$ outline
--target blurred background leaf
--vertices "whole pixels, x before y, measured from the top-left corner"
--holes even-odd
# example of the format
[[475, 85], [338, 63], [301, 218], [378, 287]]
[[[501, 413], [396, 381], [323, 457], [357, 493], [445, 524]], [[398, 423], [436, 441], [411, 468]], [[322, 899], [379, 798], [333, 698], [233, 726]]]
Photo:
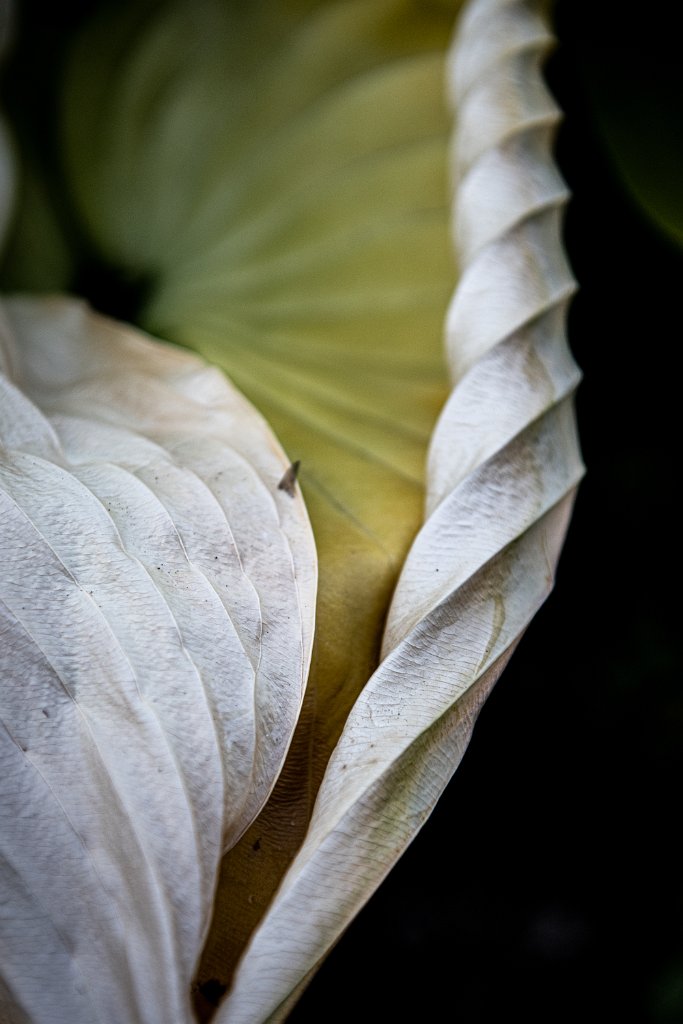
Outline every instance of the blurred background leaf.
[[618, 14], [608, 23], [604, 13], [576, 28], [575, 59], [579, 87], [585, 98], [593, 130], [599, 138], [618, 181], [630, 199], [653, 224], [679, 245], [683, 243], [683, 141], [682, 78], [680, 52], [673, 41], [676, 31], [673, 19], [674, 7], [659, 3], [648, 9], [646, 18], [617, 20]]

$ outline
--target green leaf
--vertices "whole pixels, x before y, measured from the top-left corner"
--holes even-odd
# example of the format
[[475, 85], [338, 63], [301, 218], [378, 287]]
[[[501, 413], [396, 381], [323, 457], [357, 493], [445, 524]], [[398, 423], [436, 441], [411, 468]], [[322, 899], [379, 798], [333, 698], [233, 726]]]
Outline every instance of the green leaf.
[[660, 37], [658, 33], [654, 40], [645, 39], [630, 45], [605, 45], [599, 51], [584, 43], [579, 63], [584, 91], [600, 139], [620, 181], [631, 199], [648, 219], [674, 243], [683, 245], [683, 193], [681, 189], [681, 177], [683, 170], [683, 83], [678, 56], [672, 57], [664, 47], [660, 53]]

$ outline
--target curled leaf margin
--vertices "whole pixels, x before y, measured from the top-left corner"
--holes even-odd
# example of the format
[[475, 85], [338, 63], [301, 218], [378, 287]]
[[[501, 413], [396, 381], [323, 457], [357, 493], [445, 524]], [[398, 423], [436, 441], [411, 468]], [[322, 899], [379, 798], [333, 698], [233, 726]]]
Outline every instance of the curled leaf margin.
[[426, 820], [466, 750], [479, 711], [533, 616], [551, 591], [583, 468], [573, 402], [581, 376], [567, 344], [566, 313], [576, 286], [562, 247], [562, 215], [569, 193], [553, 161], [554, 136], [561, 114], [543, 80], [543, 63], [554, 41], [541, 7], [522, 0], [469, 0], [458, 20], [448, 59], [448, 96], [456, 117], [452, 149], [453, 237], [462, 272], [447, 316], [445, 336], [453, 389], [434, 432], [429, 452], [427, 517], [402, 570], [387, 621], [381, 663], [354, 706], [327, 768], [306, 839], [244, 954], [231, 990], [217, 1012], [217, 1024], [283, 1021], [325, 956], [391, 869]]

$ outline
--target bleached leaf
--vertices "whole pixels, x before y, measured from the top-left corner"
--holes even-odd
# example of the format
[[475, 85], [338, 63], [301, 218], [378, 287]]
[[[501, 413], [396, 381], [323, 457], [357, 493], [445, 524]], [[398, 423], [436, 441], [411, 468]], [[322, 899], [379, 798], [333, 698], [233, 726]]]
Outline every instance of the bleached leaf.
[[178, 1024], [190, 1019], [190, 983], [208, 926], [220, 855], [236, 841], [265, 802], [283, 762], [301, 705], [312, 643], [317, 558], [301, 495], [277, 488], [289, 462], [264, 421], [219, 372], [193, 356], [95, 314], [73, 299], [13, 299], [6, 302], [0, 349], [0, 531], [2, 535], [0, 692], [0, 843], [3, 1021]]
[[575, 285], [562, 253], [559, 226], [566, 191], [553, 166], [550, 145], [558, 112], [543, 85], [539, 67], [552, 37], [522, 0], [472, 0], [465, 8], [450, 55], [450, 95], [454, 110], [454, 234], [462, 271], [447, 320], [447, 346], [454, 387], [432, 438], [429, 465], [428, 515], [403, 567], [386, 625], [381, 662], [352, 709], [323, 779], [307, 837], [250, 943], [216, 1019], [222, 1024], [249, 1024], [283, 1019], [301, 988], [423, 824], [464, 754], [479, 710], [527, 626], [551, 589], [582, 468], [572, 398], [580, 377], [567, 346], [564, 325], [566, 305]]
[[[320, 568], [316, 641], [306, 701], [287, 763], [264, 812], [223, 862], [214, 921], [196, 981], [226, 983], [245, 943], [306, 832], [315, 793], [350, 708], [377, 664], [381, 632], [401, 564], [422, 521], [426, 446], [449, 389], [442, 339], [443, 319], [457, 274], [450, 238], [447, 173], [450, 120], [443, 88], [445, 55], [459, 1], [435, 4], [414, 0], [261, 0], [244, 5], [215, 0], [138, 1], [100, 7], [83, 25], [63, 59], [64, 78], [51, 85], [60, 111], [64, 208], [77, 218], [77, 235], [88, 239], [86, 251], [139, 287], [138, 321], [154, 334], [186, 345], [221, 367], [259, 409], [293, 459], [301, 459], [300, 482], [316, 537]], [[35, 268], [28, 210], [12, 249], [16, 275], [32, 267], [27, 288], [53, 271]]]

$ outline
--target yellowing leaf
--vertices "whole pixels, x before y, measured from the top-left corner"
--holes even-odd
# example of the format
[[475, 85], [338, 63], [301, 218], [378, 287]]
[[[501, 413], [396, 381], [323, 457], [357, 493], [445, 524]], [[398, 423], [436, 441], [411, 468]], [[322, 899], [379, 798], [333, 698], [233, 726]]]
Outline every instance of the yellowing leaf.
[[[461, 19], [449, 62], [452, 101], [458, 118], [454, 136], [454, 224], [463, 271], [449, 312], [447, 342], [455, 384], [435, 431], [430, 451], [428, 515], [403, 566], [385, 628], [381, 662], [352, 708], [321, 785], [306, 839], [248, 945], [229, 993], [215, 1020], [221, 1024], [283, 1020], [313, 972], [422, 826], [464, 754], [480, 708], [551, 586], [583, 468], [575, 427], [572, 397], [580, 377], [566, 344], [563, 315], [574, 284], [562, 252], [557, 222], [567, 194], [552, 165], [549, 128], [559, 114], [539, 79], [538, 62], [551, 40], [542, 20], [531, 17], [525, 3], [474, 0]], [[502, 13], [504, 31], [493, 16]], [[482, 63], [467, 63], [474, 52]]]
[[317, 561], [301, 496], [278, 488], [288, 461], [261, 417], [222, 377], [196, 357], [93, 314], [74, 300], [12, 299], [6, 303], [0, 350], [0, 523], [3, 539], [0, 735], [3, 827], [0, 834], [2, 971], [11, 999], [1, 1018], [59, 1022], [190, 1020], [190, 984], [209, 923], [219, 858], [234, 844], [267, 799], [288, 748], [301, 703], [311, 653]]
[[[454, 9], [424, 0], [264, 0], [251, 5], [171, 1], [117, 7], [82, 33], [69, 62], [64, 95], [66, 196], [92, 251], [145, 292], [140, 320], [158, 334], [199, 350], [251, 397], [297, 465], [320, 556], [320, 584], [310, 685], [279, 780], [260, 814], [253, 818], [266, 793], [239, 742], [218, 741], [235, 756], [226, 774], [259, 791], [230, 834], [215, 896], [214, 919], [195, 978], [196, 1007], [203, 1018], [212, 1014], [206, 981], [230, 988], [216, 1021], [244, 1024], [283, 1020], [317, 966], [420, 828], [464, 753], [479, 709], [551, 586], [581, 473], [572, 402], [579, 375], [565, 343], [564, 317], [574, 284], [561, 250], [561, 214], [567, 193], [550, 157], [557, 111], [542, 82], [541, 63], [552, 41], [544, 20], [524, 0], [470, 0], [464, 5], [454, 46], [447, 55]], [[258, 515], [239, 485], [224, 495], [247, 537], [259, 539]], [[97, 413], [129, 400], [136, 372], [127, 354]], [[279, 606], [276, 585], [270, 625], [301, 632], [303, 654], [296, 670], [298, 694], [311, 633]], [[289, 656], [276, 673], [265, 733], [278, 744], [278, 690], [292, 670]], [[41, 346], [43, 381], [59, 389], [64, 356]], [[166, 429], [186, 435], [185, 406], [161, 402]], [[301, 501], [282, 453], [277, 453], [287, 486], [276, 489], [279, 503]], [[150, 383], [141, 405], [154, 423], [159, 404]], [[154, 515], [140, 507], [137, 528], [158, 535]], [[196, 942], [175, 972], [185, 985]], [[270, 571], [257, 554], [258, 579], [265, 595]], [[177, 919], [191, 923], [206, 918], [192, 906]], [[98, 661], [72, 630], [72, 648]], [[236, 606], [249, 618], [250, 602], [236, 591]], [[291, 705], [283, 710], [287, 744], [293, 719]], [[123, 438], [116, 457], [138, 449]], [[211, 642], [205, 633], [196, 646], [198, 659]]]
[[235, 5], [208, 0], [200, 5], [177, 1], [119, 11], [82, 33], [68, 65], [65, 98], [66, 164], [71, 200], [100, 255], [147, 287], [140, 321], [157, 336], [183, 343], [221, 367], [262, 412], [292, 459], [301, 460], [300, 483], [313, 524], [320, 565], [316, 643], [308, 695], [292, 756], [266, 813], [224, 865], [214, 931], [202, 977], [225, 977], [304, 835], [316, 789], [351, 706], [377, 664], [382, 626], [403, 559], [422, 520], [427, 442], [449, 389], [443, 350], [443, 320], [457, 274], [449, 232], [448, 145], [451, 123], [444, 92], [445, 54], [457, 5], [435, 5], [403, 0]]

